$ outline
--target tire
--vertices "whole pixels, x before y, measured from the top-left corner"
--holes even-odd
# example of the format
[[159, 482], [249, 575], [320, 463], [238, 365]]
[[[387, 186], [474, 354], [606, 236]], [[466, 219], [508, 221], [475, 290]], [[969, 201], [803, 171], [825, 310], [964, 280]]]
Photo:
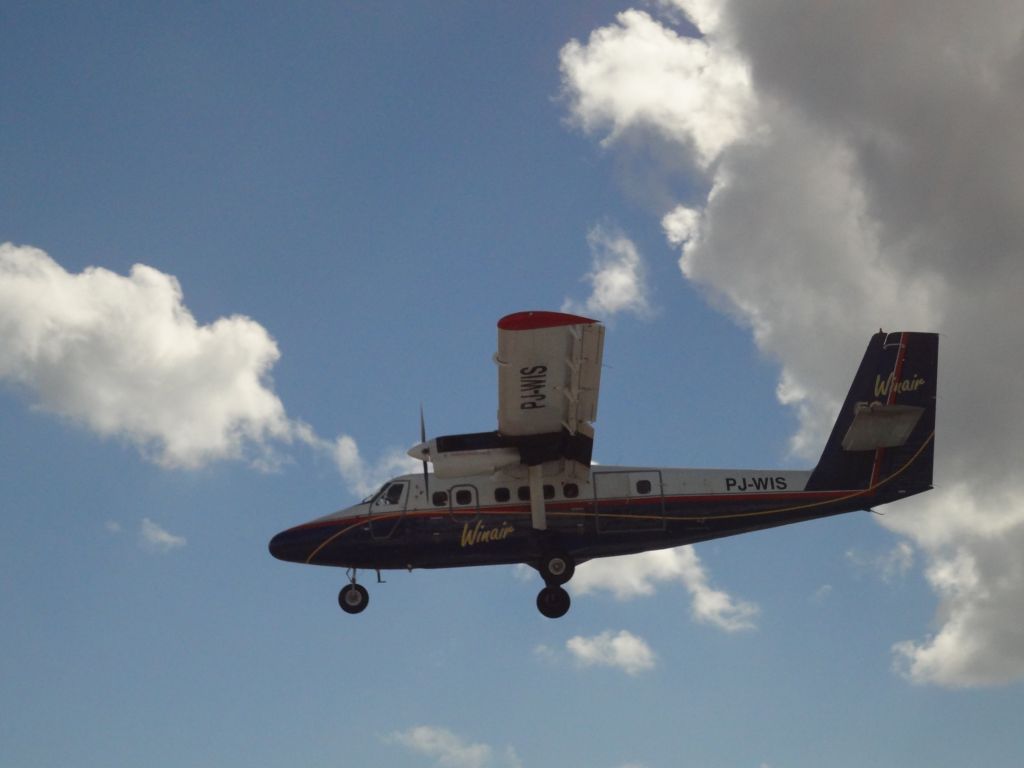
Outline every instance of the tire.
[[344, 612], [351, 614], [356, 614], [361, 612], [366, 608], [369, 598], [367, 589], [359, 584], [352, 583], [347, 585], [339, 592], [338, 599], [339, 605]]
[[540, 571], [545, 583], [549, 586], [557, 586], [567, 583], [572, 577], [575, 570], [574, 560], [566, 555], [556, 553], [544, 557], [541, 562]]
[[537, 606], [539, 611], [545, 616], [549, 618], [559, 618], [565, 615], [568, 611], [571, 604], [571, 600], [569, 594], [561, 586], [548, 586], [540, 591], [537, 598]]

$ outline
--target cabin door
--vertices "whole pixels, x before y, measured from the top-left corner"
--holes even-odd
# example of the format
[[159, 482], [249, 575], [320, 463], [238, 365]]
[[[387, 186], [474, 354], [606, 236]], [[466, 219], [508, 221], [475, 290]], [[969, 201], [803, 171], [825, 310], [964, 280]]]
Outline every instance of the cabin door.
[[391, 482], [381, 490], [370, 505], [370, 528], [371, 536], [376, 539], [386, 539], [393, 536], [403, 520], [409, 493], [409, 482], [404, 480]]
[[663, 491], [661, 473], [656, 470], [630, 471], [626, 470], [593, 472], [597, 527], [598, 533], [639, 532], [661, 531], [665, 528]]

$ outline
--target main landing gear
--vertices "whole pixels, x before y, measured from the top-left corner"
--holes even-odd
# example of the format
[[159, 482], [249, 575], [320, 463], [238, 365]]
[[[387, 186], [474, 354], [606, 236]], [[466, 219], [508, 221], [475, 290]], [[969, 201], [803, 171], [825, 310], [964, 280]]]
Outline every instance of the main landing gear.
[[572, 578], [575, 570], [575, 561], [565, 553], [556, 534], [547, 530], [546, 510], [544, 499], [543, 472], [541, 464], [529, 465], [528, 473], [530, 490], [531, 521], [537, 546], [541, 556], [535, 566], [544, 580], [545, 586], [537, 596], [537, 608], [544, 616], [550, 618], [559, 618], [567, 613], [571, 604], [570, 596], [562, 586]]
[[538, 610], [545, 616], [549, 618], [559, 618], [565, 615], [568, 611], [571, 604], [571, 600], [567, 591], [562, 586], [545, 586], [538, 594], [536, 602]]
[[545, 555], [537, 566], [540, 573], [545, 582], [545, 586], [538, 594], [536, 603], [539, 611], [548, 618], [559, 618], [567, 613], [571, 604], [569, 593], [561, 586], [570, 580], [575, 570], [575, 563], [569, 556], [559, 553]]

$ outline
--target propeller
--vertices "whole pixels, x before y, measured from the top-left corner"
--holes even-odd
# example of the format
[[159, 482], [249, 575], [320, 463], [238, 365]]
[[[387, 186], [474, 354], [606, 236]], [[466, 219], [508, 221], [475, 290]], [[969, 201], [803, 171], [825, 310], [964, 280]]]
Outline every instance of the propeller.
[[424, 480], [425, 494], [429, 495], [429, 477], [427, 456], [429, 455], [429, 447], [427, 443], [425, 424], [424, 411], [422, 403], [420, 405], [420, 431], [421, 445], [424, 446], [422, 456], [422, 460]]

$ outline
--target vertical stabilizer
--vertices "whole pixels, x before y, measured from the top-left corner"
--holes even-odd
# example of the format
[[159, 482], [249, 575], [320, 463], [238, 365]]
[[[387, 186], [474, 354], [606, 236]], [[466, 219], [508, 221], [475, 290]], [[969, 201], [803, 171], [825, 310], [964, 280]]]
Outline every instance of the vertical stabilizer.
[[881, 331], [872, 337], [823, 453], [807, 484], [807, 490], [853, 490], [875, 488], [879, 493], [896, 498], [931, 489], [934, 446], [938, 335], [933, 333], [904, 332], [886, 333]]

